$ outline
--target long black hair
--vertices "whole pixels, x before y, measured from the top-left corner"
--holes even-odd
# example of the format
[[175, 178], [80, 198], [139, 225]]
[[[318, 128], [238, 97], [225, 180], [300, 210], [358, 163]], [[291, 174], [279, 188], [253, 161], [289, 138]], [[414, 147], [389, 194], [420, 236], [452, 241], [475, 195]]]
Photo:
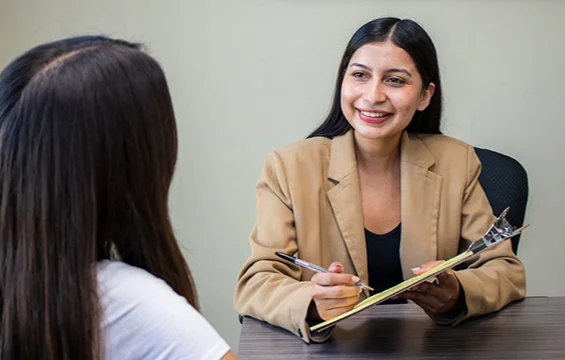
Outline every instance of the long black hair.
[[374, 20], [367, 23], [357, 30], [348, 43], [339, 66], [331, 109], [325, 121], [307, 137], [321, 136], [331, 138], [344, 134], [352, 127], [342, 113], [340, 98], [342, 83], [348, 65], [354, 53], [360, 48], [368, 43], [383, 42], [388, 40], [406, 51], [412, 58], [423, 81], [423, 90], [431, 83], [435, 83], [435, 92], [427, 108], [422, 111], [417, 111], [407, 128], [407, 132], [441, 134], [440, 126], [442, 109], [442, 92], [437, 54], [432, 40], [423, 28], [412, 20], [388, 17]]
[[27, 52], [8, 65], [0, 75], [0, 359], [93, 360], [103, 357], [100, 303], [98, 293], [96, 265], [99, 260], [115, 258], [148, 271], [166, 282], [192, 305], [198, 306], [191, 274], [175, 238], [169, 217], [168, 194], [177, 158], [177, 133], [174, 112], [165, 76], [159, 65], [137, 45], [104, 37], [87, 36], [67, 39], [39, 46]]

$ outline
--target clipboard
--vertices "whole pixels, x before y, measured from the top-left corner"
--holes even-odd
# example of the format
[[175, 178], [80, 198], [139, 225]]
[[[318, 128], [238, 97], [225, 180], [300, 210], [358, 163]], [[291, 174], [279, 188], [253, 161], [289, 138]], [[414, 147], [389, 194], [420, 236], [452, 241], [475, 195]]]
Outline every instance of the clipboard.
[[475, 255], [480, 253], [486, 249], [521, 233], [528, 225], [517, 228], [511, 225], [505, 218], [505, 217], [510, 208], [506, 208], [498, 218], [494, 222], [485, 234], [478, 240], [470, 244], [466, 251], [458, 255], [431, 269], [424, 273], [404, 281], [390, 288], [372, 296], [359, 303], [351, 310], [335, 317], [310, 327], [310, 331], [322, 331], [332, 326], [338, 322], [348, 317], [369, 307], [383, 302], [417, 285], [434, 277], [444, 271], [452, 268], [468, 260]]

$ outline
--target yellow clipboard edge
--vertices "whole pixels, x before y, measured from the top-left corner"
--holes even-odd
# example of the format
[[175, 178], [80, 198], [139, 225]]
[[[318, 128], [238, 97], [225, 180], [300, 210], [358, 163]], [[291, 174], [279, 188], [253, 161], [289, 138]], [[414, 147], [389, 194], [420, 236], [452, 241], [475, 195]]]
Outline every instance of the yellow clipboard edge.
[[456, 256], [422, 274], [409, 279], [397, 285], [370, 297], [359, 303], [351, 310], [328, 320], [310, 327], [310, 331], [315, 331], [324, 330], [341, 320], [346, 318], [364, 309], [382, 302], [410, 288], [423, 282], [429, 278], [434, 276], [465, 261], [474, 255], [476, 255], [471, 251], [467, 251]]

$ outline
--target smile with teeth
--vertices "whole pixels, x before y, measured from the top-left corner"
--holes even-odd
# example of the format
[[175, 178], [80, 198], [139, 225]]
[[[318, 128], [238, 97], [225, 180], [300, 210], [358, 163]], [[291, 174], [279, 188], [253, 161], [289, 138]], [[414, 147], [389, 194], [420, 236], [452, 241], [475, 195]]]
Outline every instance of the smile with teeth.
[[360, 111], [362, 115], [373, 118], [381, 118], [386, 116], [390, 114], [388, 113], [370, 112]]

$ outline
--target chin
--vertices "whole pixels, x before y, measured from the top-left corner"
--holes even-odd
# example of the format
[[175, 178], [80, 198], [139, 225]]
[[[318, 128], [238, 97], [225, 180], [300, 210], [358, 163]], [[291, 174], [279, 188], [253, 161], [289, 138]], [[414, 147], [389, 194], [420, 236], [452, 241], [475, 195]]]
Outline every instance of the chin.
[[364, 138], [374, 140], [386, 138], [396, 135], [399, 132], [393, 131], [388, 127], [375, 127], [364, 124], [357, 124], [354, 128], [357, 133]]

